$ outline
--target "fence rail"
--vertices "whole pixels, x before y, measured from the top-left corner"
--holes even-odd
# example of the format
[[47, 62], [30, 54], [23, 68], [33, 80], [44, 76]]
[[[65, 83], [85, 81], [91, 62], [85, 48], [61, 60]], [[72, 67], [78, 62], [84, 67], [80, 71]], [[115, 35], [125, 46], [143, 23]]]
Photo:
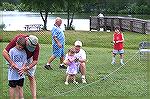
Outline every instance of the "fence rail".
[[120, 26], [120, 27], [122, 31], [125, 30], [135, 32], [146, 34], [150, 34], [150, 21], [146, 20], [139, 19], [135, 18], [127, 17], [111, 16], [100, 17], [96, 16], [91, 16], [90, 19], [90, 31], [93, 30], [97, 30], [99, 31], [101, 27], [102, 29], [103, 27], [104, 31], [109, 30], [113, 31], [114, 29], [114, 27], [119, 26]]

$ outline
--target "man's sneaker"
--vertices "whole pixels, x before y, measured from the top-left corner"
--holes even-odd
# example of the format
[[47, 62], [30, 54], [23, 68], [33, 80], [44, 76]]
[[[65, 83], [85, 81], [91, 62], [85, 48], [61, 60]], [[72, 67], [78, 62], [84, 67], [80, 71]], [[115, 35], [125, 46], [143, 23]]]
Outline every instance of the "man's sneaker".
[[65, 81], [65, 85], [68, 85], [70, 83], [66, 82]]
[[112, 61], [111, 64], [114, 65], [115, 63], [115, 61]]
[[48, 70], [52, 70], [51, 66], [46, 64], [44, 67]]
[[72, 82], [75, 84], [78, 84], [78, 82], [76, 81]]
[[82, 83], [87, 83], [85, 78], [82, 78]]
[[60, 67], [58, 68], [66, 69], [68, 68], [64, 65], [60, 65]]

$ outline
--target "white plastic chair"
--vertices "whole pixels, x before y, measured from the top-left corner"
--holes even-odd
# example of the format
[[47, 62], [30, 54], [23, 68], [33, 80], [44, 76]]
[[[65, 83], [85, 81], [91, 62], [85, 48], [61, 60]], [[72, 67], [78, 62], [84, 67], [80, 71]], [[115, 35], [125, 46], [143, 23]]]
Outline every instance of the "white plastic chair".
[[149, 57], [150, 59], [149, 54], [150, 56], [150, 42], [146, 41], [142, 41], [144, 42], [140, 42], [139, 47], [139, 51], [140, 55], [139, 59], [142, 60], [140, 59], [145, 59], [146, 60], [147, 58], [147, 61]]

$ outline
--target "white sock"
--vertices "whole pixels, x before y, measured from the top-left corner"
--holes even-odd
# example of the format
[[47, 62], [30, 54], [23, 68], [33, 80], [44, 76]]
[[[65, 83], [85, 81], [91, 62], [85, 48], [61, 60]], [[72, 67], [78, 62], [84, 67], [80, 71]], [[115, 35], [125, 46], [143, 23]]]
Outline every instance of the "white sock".
[[81, 78], [84, 79], [85, 79], [85, 75], [82, 75]]
[[46, 65], [50, 65], [48, 62]]
[[115, 57], [112, 57], [112, 61], [115, 62]]
[[123, 59], [120, 59], [120, 62], [123, 63]]

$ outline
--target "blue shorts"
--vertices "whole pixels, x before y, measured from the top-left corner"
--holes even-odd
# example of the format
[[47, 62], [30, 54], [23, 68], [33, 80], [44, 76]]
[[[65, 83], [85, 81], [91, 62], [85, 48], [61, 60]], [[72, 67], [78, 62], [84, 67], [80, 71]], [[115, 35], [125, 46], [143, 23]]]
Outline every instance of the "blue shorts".
[[53, 46], [53, 50], [52, 54], [56, 57], [61, 57], [65, 55], [64, 52], [64, 46], [62, 46], [62, 48], [57, 47], [59, 46]]
[[113, 49], [113, 54], [124, 54], [124, 50], [122, 48], [121, 50], [117, 50]]

